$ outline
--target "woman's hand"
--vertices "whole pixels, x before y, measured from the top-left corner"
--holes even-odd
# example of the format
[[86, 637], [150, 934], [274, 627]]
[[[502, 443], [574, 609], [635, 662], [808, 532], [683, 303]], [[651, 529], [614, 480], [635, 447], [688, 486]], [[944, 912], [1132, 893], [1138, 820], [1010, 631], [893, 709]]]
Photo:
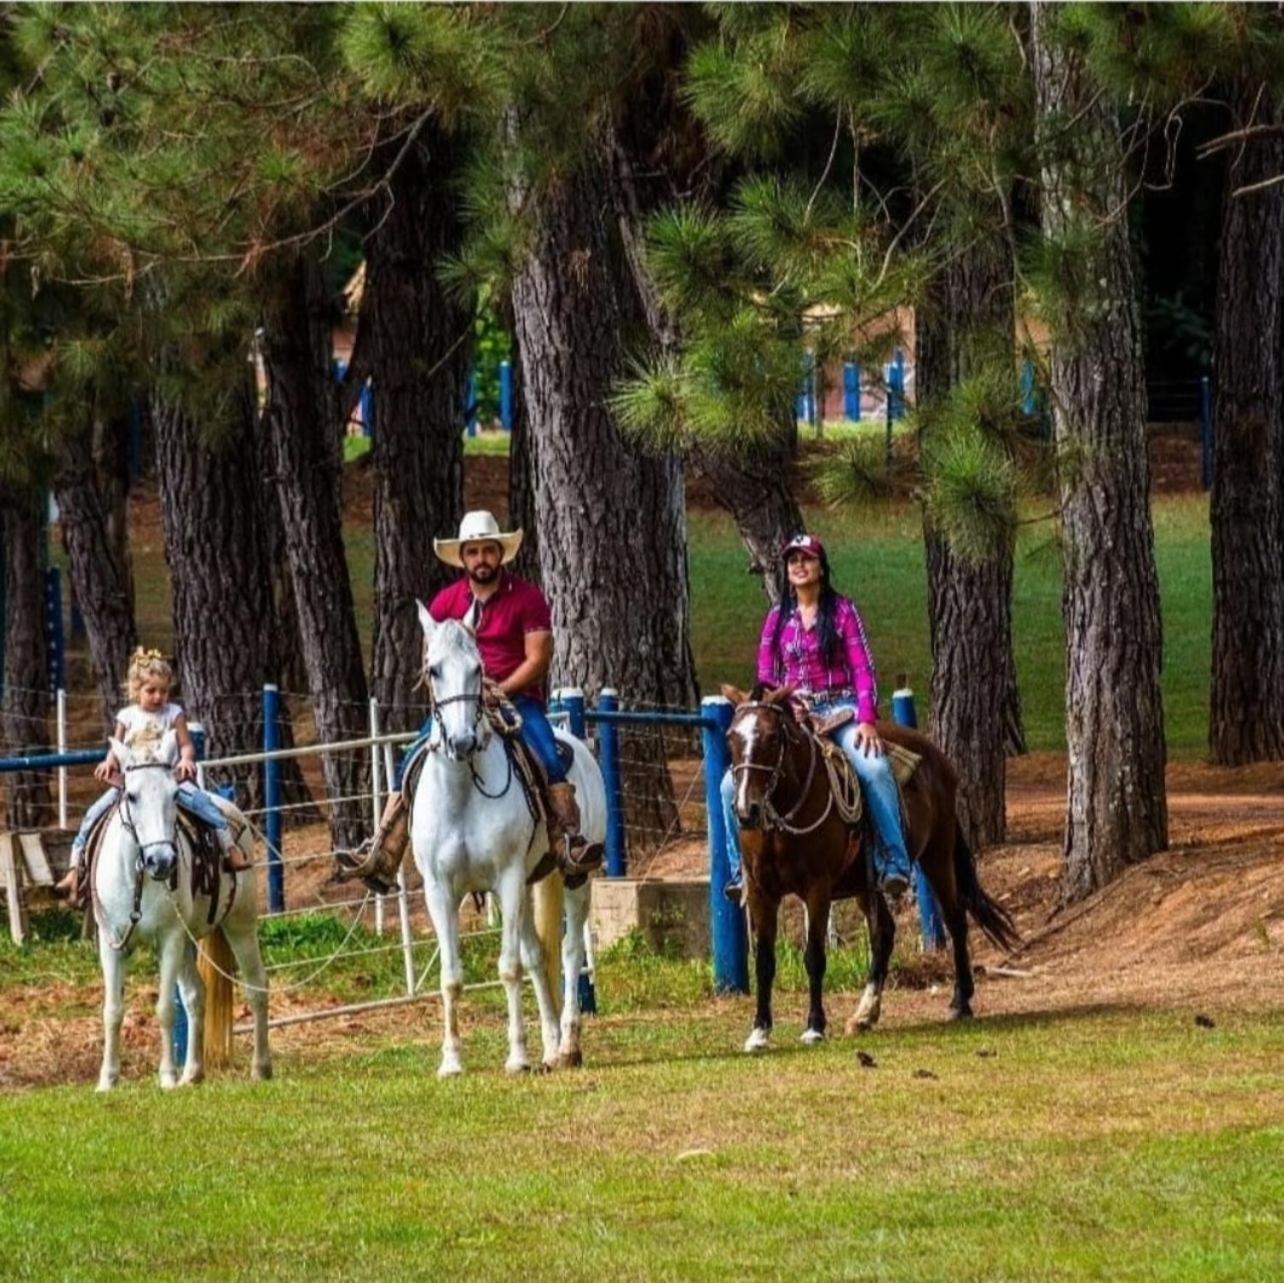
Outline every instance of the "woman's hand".
[[856, 741], [864, 756], [882, 756], [884, 752], [884, 745], [873, 723], [867, 722], [860, 722], [856, 729]]
[[197, 769], [195, 761], [183, 755], [176, 768], [175, 773], [176, 778], [180, 783], [195, 779], [197, 775]]
[[117, 765], [114, 756], [109, 752], [105, 758], [95, 766], [93, 773], [95, 779], [104, 784], [114, 784], [113, 778], [116, 773]]

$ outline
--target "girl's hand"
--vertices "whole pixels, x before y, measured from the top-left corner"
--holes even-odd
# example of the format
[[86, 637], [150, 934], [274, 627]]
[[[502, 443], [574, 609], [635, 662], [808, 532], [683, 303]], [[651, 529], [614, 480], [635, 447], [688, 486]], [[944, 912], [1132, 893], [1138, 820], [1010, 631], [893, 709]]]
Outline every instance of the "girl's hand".
[[883, 755], [884, 751], [883, 743], [874, 725], [868, 722], [863, 722], [857, 725], [856, 736], [857, 743], [866, 757], [873, 756], [878, 757]]
[[109, 753], [94, 769], [93, 774], [95, 779], [104, 784], [111, 784], [116, 771], [116, 762], [113, 755]]
[[187, 757], [182, 757], [176, 768], [175, 774], [177, 779], [180, 783], [191, 780], [195, 780], [197, 773], [197, 768], [195, 762]]

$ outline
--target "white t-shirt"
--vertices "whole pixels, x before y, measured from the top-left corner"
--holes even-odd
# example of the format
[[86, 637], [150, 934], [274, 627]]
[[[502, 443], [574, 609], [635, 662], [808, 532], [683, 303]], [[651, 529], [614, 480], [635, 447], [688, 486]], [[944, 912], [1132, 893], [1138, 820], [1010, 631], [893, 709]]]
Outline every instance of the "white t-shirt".
[[180, 705], [168, 703], [155, 712], [144, 711], [138, 704], [132, 704], [120, 710], [116, 716], [116, 721], [124, 727], [123, 743], [132, 750], [155, 753], [165, 733], [173, 728], [175, 721], [185, 713]]

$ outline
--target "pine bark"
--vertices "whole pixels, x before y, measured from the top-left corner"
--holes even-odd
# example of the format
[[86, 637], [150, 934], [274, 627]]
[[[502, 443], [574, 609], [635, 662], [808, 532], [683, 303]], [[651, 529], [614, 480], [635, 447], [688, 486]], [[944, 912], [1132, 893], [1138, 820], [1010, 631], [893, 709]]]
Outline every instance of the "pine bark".
[[[513, 563], [514, 572], [540, 586], [543, 582], [535, 502], [535, 490], [530, 443], [530, 424], [521, 372], [522, 362], [518, 344], [515, 339], [512, 366], [513, 394], [513, 415], [509, 454], [508, 507], [508, 529], [523, 529], [523, 542]], [[510, 331], [516, 329], [510, 317]]]
[[[330, 368], [330, 312], [317, 265], [302, 255], [286, 266], [266, 301], [263, 354], [269, 384], [264, 418], [281, 521], [283, 546], [298, 624], [300, 646], [319, 742], [333, 742], [363, 737], [368, 727], [368, 696], [342, 531], [341, 508], [341, 433], [339, 399]], [[323, 755], [322, 768], [330, 803], [331, 836], [336, 848], [352, 849], [361, 841], [368, 827], [364, 804], [355, 799], [368, 788], [368, 759], [365, 753]]]
[[[1215, 320], [1214, 466], [1211, 502], [1213, 599], [1210, 749], [1213, 762], [1226, 765], [1284, 758], [1284, 497], [1284, 393], [1281, 364], [1281, 274], [1284, 270], [1284, 187], [1276, 185], [1234, 199], [1232, 190], [1284, 173], [1284, 142], [1265, 139], [1240, 150], [1229, 170], [1223, 213]], [[1254, 93], [1239, 102], [1240, 117], [1260, 124], [1279, 123], [1278, 107]]]
[[[981, 564], [957, 556], [924, 512], [924, 539], [928, 586], [929, 634], [933, 659], [931, 734], [959, 771], [958, 816], [973, 850], [1005, 839], [1006, 753], [1013, 714], [1019, 727], [1011, 621], [1013, 544], [1007, 539]], [[998, 243], [981, 243], [946, 266], [929, 287], [928, 297], [917, 311], [916, 384], [920, 406], [930, 410], [931, 401], [944, 397], [987, 358], [1013, 363], [1013, 311], [1011, 258]]]
[[117, 476], [104, 477], [95, 458], [94, 437], [99, 436], [107, 446], [115, 440], [109, 425], [66, 435], [58, 442], [52, 489], [59, 509], [61, 538], [67, 555], [71, 591], [85, 623], [94, 676], [102, 702], [102, 719], [107, 726], [121, 704], [129, 655], [136, 643], [132, 573], [124, 514], [126, 493]]
[[[0, 708], [0, 722], [6, 751], [16, 756], [49, 752], [48, 720], [50, 701], [45, 625], [41, 542], [45, 536], [45, 510], [39, 490], [15, 486], [0, 488], [0, 509], [2, 513], [4, 568], [4, 645], [3, 702]], [[8, 772], [4, 778], [8, 825], [12, 828], [37, 828], [51, 821], [49, 772]]]
[[433, 552], [433, 536], [454, 536], [463, 512], [463, 407], [472, 352], [472, 311], [447, 295], [437, 276], [443, 258], [459, 249], [462, 233], [453, 185], [459, 175], [455, 145], [432, 133], [414, 144], [392, 177], [387, 207], [376, 209], [376, 229], [366, 243], [366, 276], [361, 308], [359, 346], [372, 379], [377, 409], [372, 454], [375, 564], [372, 690], [380, 705], [385, 730], [408, 730], [422, 721], [422, 698], [414, 692], [420, 677], [421, 639], [415, 608], [416, 596], [427, 601], [455, 575]]
[[[513, 301], [527, 414], [541, 567], [554, 621], [554, 679], [590, 691], [613, 686], [627, 705], [689, 706], [697, 698], [690, 640], [684, 493], [680, 460], [643, 453], [624, 442], [606, 407], [614, 382], [624, 373], [626, 351], [646, 335], [646, 323], [619, 240], [600, 164], [587, 160], [579, 170], [529, 194], [530, 244], [514, 278]], [[624, 801], [637, 846], [661, 837], [676, 820], [672, 791], [659, 736], [636, 734], [625, 738]]]
[[[246, 382], [236, 423], [214, 443], [206, 442], [200, 426], [178, 407], [154, 393], [152, 413], [165, 554], [172, 584], [172, 607], [179, 692], [190, 722], [200, 721], [205, 730], [205, 756], [209, 758], [254, 751], [262, 744], [262, 686], [276, 680], [280, 649], [272, 600], [261, 508], [256, 483], [259, 457], [252, 389]], [[244, 785], [238, 796], [240, 805], [257, 808], [263, 799], [261, 771], [237, 772], [234, 777]], [[210, 784], [223, 781], [214, 772]]]
[[1068, 767], [1064, 900], [1075, 902], [1107, 884], [1129, 865], [1167, 846], [1165, 748], [1160, 684], [1161, 630], [1149, 493], [1141, 335], [1126, 215], [1128, 194], [1117, 123], [1088, 82], [1080, 57], [1055, 41], [1055, 6], [1033, 4], [1032, 11], [1033, 61], [1043, 168], [1042, 213], [1044, 234], [1058, 241], [1075, 232], [1078, 253], [1087, 257], [1076, 276], [1091, 295], [1075, 307], [1075, 332], [1054, 337], [1051, 378], [1062, 518]]
[[[804, 528], [803, 516], [792, 491], [793, 457], [796, 447], [796, 426], [792, 404], [782, 407], [779, 440], [734, 453], [692, 443], [688, 448], [685, 459], [707, 479], [719, 504], [732, 516], [749, 557], [747, 572], [760, 577], [767, 600], [774, 605], [777, 595], [777, 573], [780, 551], [789, 538]], [[671, 178], [662, 191], [647, 190], [639, 175], [640, 166], [633, 152], [638, 146], [639, 122], [630, 120], [631, 129], [618, 128], [611, 140], [608, 170], [620, 238], [654, 347], [674, 352], [679, 342], [679, 323], [662, 304], [645, 264], [644, 220], [674, 188]], [[650, 156], [645, 164], [651, 170], [656, 162]], [[646, 124], [639, 126], [643, 135], [649, 132]]]

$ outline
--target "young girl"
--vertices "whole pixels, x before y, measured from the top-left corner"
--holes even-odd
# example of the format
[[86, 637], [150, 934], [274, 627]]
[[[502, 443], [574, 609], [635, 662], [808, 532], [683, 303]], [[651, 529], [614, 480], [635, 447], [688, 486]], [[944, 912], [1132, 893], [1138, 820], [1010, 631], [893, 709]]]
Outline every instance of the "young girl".
[[[214, 829], [222, 852], [233, 870], [250, 867], [241, 850], [236, 844], [227, 819], [212, 797], [192, 784], [196, 776], [195, 750], [182, 707], [168, 700], [173, 681], [172, 669], [158, 651], [138, 648], [130, 658], [127, 691], [132, 702], [117, 714], [113, 737], [131, 749], [158, 748], [166, 731], [174, 731], [180, 750], [180, 760], [174, 771], [180, 783], [178, 804]], [[111, 786], [87, 811], [71, 849], [71, 867], [56, 889], [71, 899], [79, 899], [86, 840], [96, 821], [119, 798], [119, 765], [111, 749], [93, 771], [95, 778]]]

